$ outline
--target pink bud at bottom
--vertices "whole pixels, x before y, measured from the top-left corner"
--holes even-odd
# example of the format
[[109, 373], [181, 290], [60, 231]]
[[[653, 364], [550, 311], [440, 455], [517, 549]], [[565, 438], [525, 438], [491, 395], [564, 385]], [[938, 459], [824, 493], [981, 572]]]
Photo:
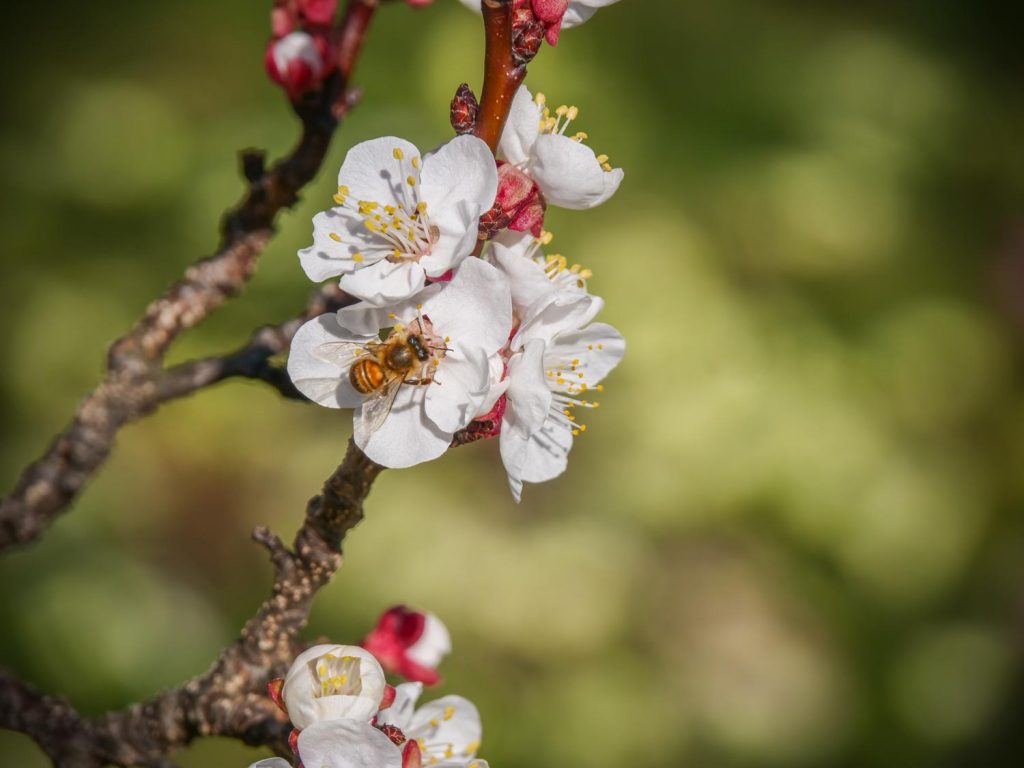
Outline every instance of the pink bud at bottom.
[[417, 742], [413, 740], [409, 740], [406, 744], [403, 750], [402, 757], [402, 768], [422, 768], [422, 754]]

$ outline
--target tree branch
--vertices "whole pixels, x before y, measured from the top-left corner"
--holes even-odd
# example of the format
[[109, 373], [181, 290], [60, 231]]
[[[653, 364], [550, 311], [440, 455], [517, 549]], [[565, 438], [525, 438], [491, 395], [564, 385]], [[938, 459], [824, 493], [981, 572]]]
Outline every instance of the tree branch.
[[329, 582], [342, 563], [341, 545], [348, 531], [363, 519], [363, 504], [382, 467], [371, 462], [351, 441], [342, 464], [324, 483], [321, 493], [308, 501], [305, 518], [290, 549], [266, 528], [257, 528], [252, 537], [267, 548], [275, 571], [272, 593], [245, 626], [238, 640], [223, 650], [209, 671], [144, 703], [92, 719], [83, 718], [64, 700], [44, 695], [7, 673], [0, 673], [0, 726], [26, 733], [36, 741], [59, 768], [97, 768], [106, 764], [155, 766], [166, 765], [166, 755], [201, 736], [235, 737], [250, 745], [267, 745], [279, 754], [288, 755], [287, 737], [292, 727], [265, 693], [267, 681], [284, 673], [299, 650], [297, 635], [307, 623], [314, 595]]
[[[66, 509], [110, 453], [120, 427], [153, 411], [164, 400], [195, 390], [205, 376], [214, 381], [260, 369], [258, 357], [232, 358], [218, 371], [216, 365], [179, 370], [164, 381], [163, 355], [179, 333], [197, 324], [229, 298], [238, 294], [253, 274], [258, 259], [273, 234], [274, 219], [280, 210], [296, 203], [299, 191], [319, 172], [338, 121], [354, 102], [347, 85], [378, 0], [350, 0], [338, 31], [339, 49], [338, 69], [321, 88], [293, 105], [302, 122], [302, 136], [292, 152], [265, 172], [261, 153], [243, 152], [242, 165], [250, 186], [243, 200], [225, 214], [222, 225], [222, 245], [216, 254], [198, 262], [162, 296], [151, 304], [134, 328], [110, 347], [106, 377], [81, 403], [71, 424], [54, 440], [44, 455], [24, 469], [12, 493], [0, 502], [0, 551], [35, 540]], [[284, 392], [286, 383], [267, 369], [261, 375]]]
[[515, 94], [526, 75], [526, 67], [515, 58], [512, 43], [512, 16], [510, 0], [483, 0], [482, 7], [485, 32], [485, 71], [479, 111], [474, 133], [488, 144], [492, 152], [495, 152]]

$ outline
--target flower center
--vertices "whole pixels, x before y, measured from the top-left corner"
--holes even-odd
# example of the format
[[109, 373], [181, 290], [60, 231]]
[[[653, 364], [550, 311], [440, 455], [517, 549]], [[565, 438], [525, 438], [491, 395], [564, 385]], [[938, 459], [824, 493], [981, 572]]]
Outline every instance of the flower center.
[[362, 683], [360, 669], [360, 658], [353, 656], [335, 656], [331, 652], [308, 663], [313, 674], [314, 682], [313, 698], [321, 698], [334, 695], [359, 695], [362, 690]]
[[[546, 104], [546, 96], [538, 91], [533, 100], [541, 110], [540, 129], [541, 133], [565, 136], [570, 124], [579, 116], [579, 110], [577, 106], [563, 105], [556, 107], [552, 116], [551, 110]], [[607, 154], [597, 155], [597, 160], [603, 170], [609, 173], [612, 169]], [[584, 131], [579, 131], [569, 137], [574, 141], [583, 142], [589, 137]]]
[[[439, 228], [431, 223], [427, 212], [428, 204], [419, 197], [420, 157], [413, 157], [407, 161], [403, 150], [396, 146], [392, 152], [397, 166], [399, 180], [394, 191], [394, 203], [384, 203], [372, 200], [351, 200], [348, 186], [339, 186], [334, 198], [336, 204], [356, 212], [362, 217], [364, 226], [379, 239], [382, 249], [390, 251], [385, 258], [392, 262], [412, 261], [417, 263], [421, 257], [428, 254], [439, 236]], [[363, 254], [355, 253], [352, 258], [358, 263], [364, 260]]]

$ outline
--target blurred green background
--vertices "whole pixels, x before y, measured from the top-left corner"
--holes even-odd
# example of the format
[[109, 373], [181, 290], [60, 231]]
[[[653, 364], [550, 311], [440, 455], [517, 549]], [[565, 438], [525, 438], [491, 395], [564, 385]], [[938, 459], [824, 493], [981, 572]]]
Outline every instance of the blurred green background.
[[[1021, 11], [991, 1], [623, 0], [537, 58], [527, 84], [581, 108], [578, 127], [627, 174], [621, 192], [597, 213], [549, 212], [557, 250], [595, 270], [591, 285], [630, 344], [562, 479], [528, 488], [522, 506], [512, 504], [494, 442], [451, 451], [436, 463], [382, 476], [368, 503], [368, 520], [349, 538], [345, 569], [317, 601], [309, 635], [357, 642], [381, 610], [398, 601], [438, 612], [455, 636], [444, 690], [473, 697], [485, 717], [484, 755], [495, 767], [1004, 766], [1024, 756], [1024, 386], [1024, 55]], [[268, 1], [138, 3], [6, 0], [3, 11], [0, 339], [0, 486], [11, 488], [21, 466], [42, 451], [100, 375], [105, 348], [191, 261], [215, 247], [218, 215], [241, 194], [234, 153], [247, 145], [285, 152], [297, 132], [285, 100], [262, 73]], [[105, 470], [41, 542], [0, 560], [0, 661], [48, 691], [65, 693], [86, 713], [124, 705], [203, 670], [266, 594], [271, 570], [247, 533], [261, 523], [290, 536], [307, 500], [341, 457], [351, 425], [347, 415], [285, 401], [258, 384], [230, 382], [125, 429]], [[282, 225], [249, 290], [176, 346], [174, 360], [235, 348], [254, 326], [293, 315], [311, 289], [294, 255], [310, 241], [311, 214], [327, 206], [347, 146], [389, 132], [429, 147], [449, 137], [447, 102], [460, 81], [480, 83], [480, 21], [452, 0], [441, 0], [417, 13], [396, 2], [379, 13], [356, 78], [366, 97], [341, 130], [324, 171]], [[185, 767], [244, 766], [265, 753], [213, 739], [175, 756]], [[0, 732], [0, 763], [31, 768], [45, 763], [28, 739]]]

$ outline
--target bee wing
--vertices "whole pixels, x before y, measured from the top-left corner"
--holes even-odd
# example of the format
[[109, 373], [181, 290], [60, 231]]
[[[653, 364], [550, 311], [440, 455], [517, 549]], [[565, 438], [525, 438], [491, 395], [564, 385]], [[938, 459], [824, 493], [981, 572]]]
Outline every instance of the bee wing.
[[374, 341], [364, 343], [345, 341], [323, 343], [316, 349], [316, 356], [325, 361], [344, 369], [349, 367], [359, 359], [373, 354]]
[[364, 402], [362, 406], [360, 420], [363, 431], [368, 435], [380, 428], [390, 412], [400, 387], [404, 382], [407, 374], [390, 380], [380, 389], [371, 394]]

